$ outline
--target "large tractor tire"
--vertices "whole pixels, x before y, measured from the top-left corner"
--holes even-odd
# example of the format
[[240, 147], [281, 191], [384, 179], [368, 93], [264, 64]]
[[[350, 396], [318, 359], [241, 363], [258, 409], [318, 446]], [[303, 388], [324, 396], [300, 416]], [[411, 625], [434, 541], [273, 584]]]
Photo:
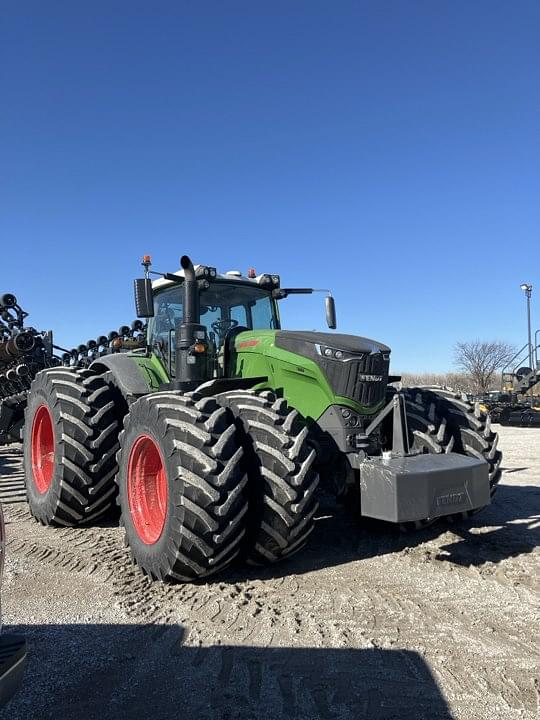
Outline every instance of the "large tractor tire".
[[[403, 388], [406, 403], [408, 424], [413, 449], [421, 452], [444, 453], [452, 452], [478, 458], [487, 461], [489, 468], [490, 495], [495, 493], [501, 475], [500, 467], [502, 455], [498, 448], [498, 436], [491, 428], [491, 420], [488, 414], [466, 400], [459, 394], [444, 389], [428, 387]], [[468, 516], [476, 511], [464, 514]]]
[[246, 486], [247, 482], [242, 465], [242, 450], [237, 443], [234, 419], [228, 409], [220, 407], [212, 397], [198, 400], [192, 396], [173, 392], [160, 392], [143, 397], [131, 405], [120, 438], [118, 466], [119, 501], [126, 542], [137, 565], [152, 579], [190, 581], [209, 576], [229, 565], [239, 553], [244, 535], [247, 509]]
[[101, 377], [88, 370], [54, 368], [41, 371], [32, 383], [27, 402], [23, 439], [24, 453], [25, 483], [30, 512], [43, 525], [73, 526], [88, 523], [102, 515], [114, 505], [117, 490], [114, 478], [117, 469], [116, 460], [119, 426], [115, 415], [113, 397], [108, 386]]
[[217, 396], [219, 404], [230, 408], [235, 417], [240, 442], [244, 450], [244, 460], [249, 480], [249, 494], [250, 506], [246, 552], [246, 560], [252, 564], [262, 564], [273, 563], [290, 556], [304, 547], [314, 527], [314, 517], [318, 507], [317, 493], [318, 477], [313, 468], [316, 454], [307, 441], [308, 430], [302, 424], [296, 411], [288, 407], [286, 401], [267, 391], [238, 390], [224, 393]]
[[413, 432], [416, 442], [426, 446], [432, 446], [434, 452], [453, 452], [483, 459], [488, 463], [491, 495], [495, 492], [501, 476], [500, 466], [502, 454], [498, 449], [498, 434], [492, 431], [490, 416], [475, 405], [470, 403], [459, 394], [452, 391], [438, 388], [419, 387], [403, 389], [407, 405], [407, 416], [415, 422], [421, 421], [425, 423], [424, 431], [419, 431], [417, 426]]

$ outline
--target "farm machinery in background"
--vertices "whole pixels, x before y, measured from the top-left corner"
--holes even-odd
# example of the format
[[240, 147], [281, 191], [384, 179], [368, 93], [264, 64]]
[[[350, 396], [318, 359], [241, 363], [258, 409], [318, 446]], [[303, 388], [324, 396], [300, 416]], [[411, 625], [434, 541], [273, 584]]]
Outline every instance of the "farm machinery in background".
[[540, 329], [534, 334], [534, 345], [525, 344], [514, 356], [504, 368], [501, 375], [501, 389], [476, 398], [490, 414], [493, 422], [507, 426], [530, 427], [540, 427], [540, 395], [536, 394], [540, 389], [540, 363], [539, 359], [540, 341]]
[[122, 325], [117, 331], [113, 331], [70, 350], [58, 346], [53, 343], [53, 334], [51, 330], [41, 331], [24, 324], [28, 314], [19, 304], [15, 295], [8, 293], [0, 296], [0, 445], [21, 441], [28, 392], [35, 377], [42, 370], [59, 366], [87, 368], [97, 358], [111, 353], [128, 351], [144, 345], [144, 323], [140, 320], [135, 320], [130, 327]]
[[[139, 319], [148, 321], [146, 334], [134, 340], [140, 347], [127, 348], [115, 338], [108, 340], [108, 353], [86, 346], [80, 358], [60, 357], [60, 364], [37, 372], [27, 397], [23, 437], [26, 494], [32, 515], [45, 526], [78, 526], [96, 522], [118, 504], [127, 545], [137, 566], [151, 579], [190, 581], [213, 575], [240, 557], [252, 564], [274, 563], [302, 550], [314, 528], [320, 484], [361, 515], [413, 527], [423, 527], [442, 517], [464, 518], [489, 504], [500, 478], [501, 454], [488, 415], [453, 392], [425, 387], [398, 389], [399, 377], [389, 375], [390, 347], [368, 338], [337, 333], [281, 329], [279, 306], [290, 296], [319, 292], [312, 288], [282, 287], [279, 274], [231, 271], [220, 275], [212, 266], [194, 265], [186, 255], [181, 258], [181, 271], [155, 274], [146, 255], [143, 277], [135, 281], [135, 302]], [[336, 330], [334, 298], [324, 289], [328, 328]]]
[[0, 444], [16, 441], [20, 441], [27, 395], [32, 381], [39, 371], [60, 364], [61, 360], [55, 353], [51, 331], [39, 331], [24, 324], [28, 314], [20, 306], [14, 294], [6, 293], [0, 297]]

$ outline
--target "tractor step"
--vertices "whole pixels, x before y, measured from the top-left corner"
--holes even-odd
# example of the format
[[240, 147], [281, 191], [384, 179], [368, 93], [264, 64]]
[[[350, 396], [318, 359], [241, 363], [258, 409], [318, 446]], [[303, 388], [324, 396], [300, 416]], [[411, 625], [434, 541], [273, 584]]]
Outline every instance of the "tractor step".
[[486, 461], [452, 453], [383, 458], [377, 457], [368, 459], [360, 463], [361, 515], [396, 523], [411, 522], [465, 512], [483, 507], [490, 503], [489, 467]]

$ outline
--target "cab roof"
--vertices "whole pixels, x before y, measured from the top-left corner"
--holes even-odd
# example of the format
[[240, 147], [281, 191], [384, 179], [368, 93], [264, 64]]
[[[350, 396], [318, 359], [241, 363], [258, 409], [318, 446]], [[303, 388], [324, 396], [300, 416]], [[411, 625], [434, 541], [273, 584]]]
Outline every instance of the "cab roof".
[[[217, 281], [228, 282], [245, 283], [256, 286], [260, 285], [260, 280], [263, 276], [263, 273], [253, 278], [242, 275], [241, 271], [232, 270], [223, 274], [217, 273], [214, 279], [212, 278], [213, 282]], [[174, 285], [174, 282], [165, 278], [159, 278], [159, 279], [152, 281], [152, 288], [155, 290]], [[172, 274], [182, 279], [186, 276], [185, 275], [183, 268], [171, 273]], [[199, 264], [194, 266], [196, 274], [198, 269], [208, 267], [204, 265]]]

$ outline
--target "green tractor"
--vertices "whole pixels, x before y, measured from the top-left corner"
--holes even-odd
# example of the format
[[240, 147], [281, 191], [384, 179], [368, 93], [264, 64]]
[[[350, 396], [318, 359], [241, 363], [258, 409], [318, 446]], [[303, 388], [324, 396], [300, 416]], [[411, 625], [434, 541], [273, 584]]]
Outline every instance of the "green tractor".
[[[335, 493], [361, 515], [418, 528], [444, 516], [463, 518], [488, 504], [499, 480], [501, 455], [487, 415], [449, 391], [433, 388], [398, 389], [399, 378], [389, 375], [390, 349], [381, 343], [350, 335], [280, 329], [279, 304], [290, 295], [316, 292], [310, 288], [281, 288], [279, 275], [231, 272], [219, 275], [215, 268], [193, 264], [187, 256], [181, 257], [181, 272], [156, 274], [144, 256], [145, 277], [134, 282], [138, 317], [148, 319], [146, 339], [140, 348], [98, 356], [86, 367], [55, 367], [40, 372], [32, 384], [27, 403], [24, 432], [25, 475], [28, 501], [33, 516], [44, 525], [68, 526], [89, 524], [119, 504], [127, 544], [137, 565], [152, 579], [189, 581], [210, 576], [240, 556], [251, 564], [273, 563], [302, 549], [314, 527], [320, 486]], [[326, 303], [327, 324], [336, 328], [334, 299], [328, 292]], [[150, 273], [162, 276], [152, 283]]]

